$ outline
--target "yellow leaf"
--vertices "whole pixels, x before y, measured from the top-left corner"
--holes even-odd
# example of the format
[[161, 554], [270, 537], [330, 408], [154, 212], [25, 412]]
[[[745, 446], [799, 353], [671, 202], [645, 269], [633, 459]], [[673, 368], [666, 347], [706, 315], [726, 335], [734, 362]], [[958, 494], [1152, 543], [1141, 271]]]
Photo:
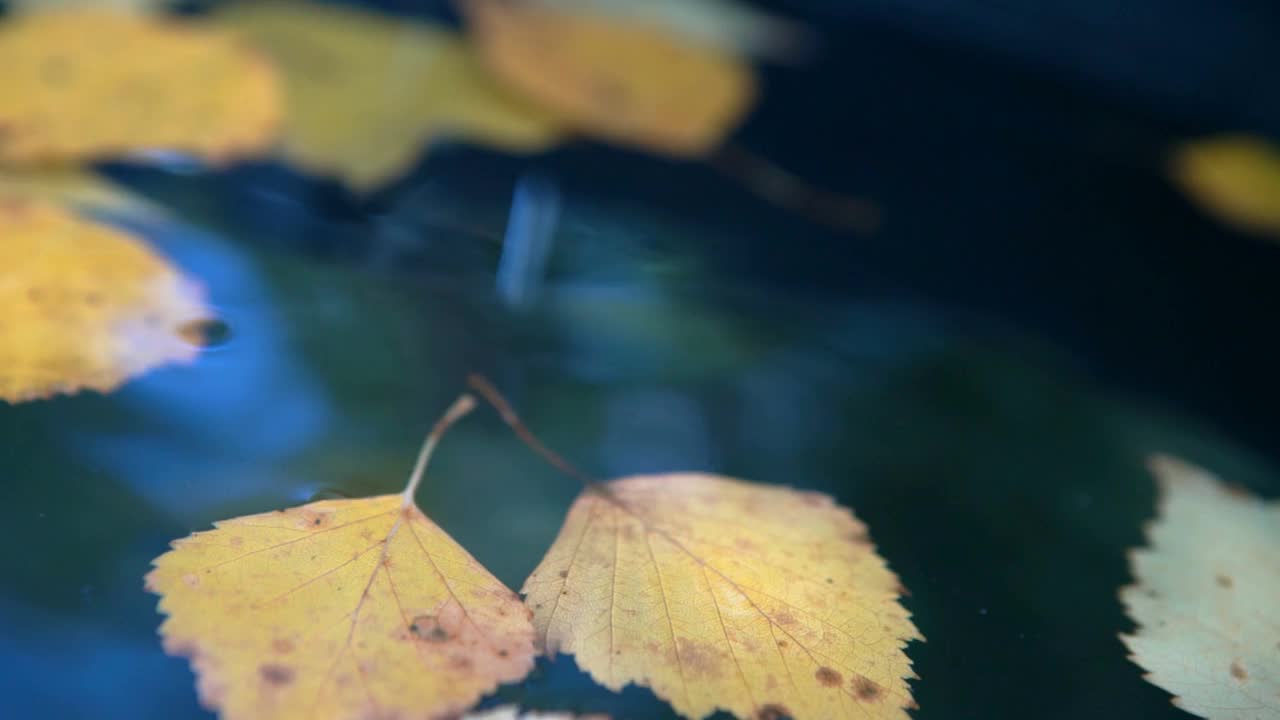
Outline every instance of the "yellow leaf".
[[1175, 703], [1188, 712], [1214, 720], [1256, 720], [1280, 718], [1280, 503], [1265, 503], [1240, 490], [1229, 488], [1205, 471], [1172, 457], [1155, 457], [1150, 464], [1160, 484], [1159, 519], [1147, 530], [1151, 547], [1132, 552], [1131, 563], [1137, 583], [1120, 591], [1128, 615], [1140, 626], [1134, 635], [1121, 635], [1135, 662], [1148, 671], [1147, 680], [1177, 696]]
[[8, 0], [7, 5], [17, 11], [25, 12], [70, 9], [98, 9], [109, 8], [116, 11], [137, 12], [149, 12], [161, 10], [167, 4], [168, 0]]
[[633, 476], [588, 489], [576, 500], [556, 541], [524, 587], [541, 644], [547, 653], [569, 652], [596, 681], [615, 691], [632, 682], [649, 687], [684, 716], [700, 719], [720, 707], [741, 718], [790, 718], [805, 720], [848, 718], [905, 718], [913, 703], [906, 679], [914, 676], [903, 648], [911, 639], [922, 639], [899, 602], [900, 584], [870, 543], [864, 525], [825, 495], [701, 474]]
[[739, 59], [713, 47], [694, 44], [659, 26], [625, 22], [604, 14], [571, 13], [552, 6], [496, 0], [459, 0], [472, 34], [490, 68], [514, 88], [559, 113], [578, 130], [615, 142], [678, 156], [703, 155], [718, 146], [754, 103], [756, 88], [753, 70]]
[[85, 9], [31, 13], [0, 23], [0, 135], [0, 163], [10, 164], [97, 158], [153, 150], [185, 152], [217, 164], [260, 151], [273, 142], [281, 114], [276, 77], [271, 67], [254, 53], [216, 31], [176, 21], [151, 18], [125, 12]]
[[1263, 139], [1244, 135], [1230, 135], [1190, 142], [1177, 149], [1173, 155], [1172, 172], [1175, 180], [1191, 198], [1222, 221], [1243, 231], [1280, 236], [1280, 148]]
[[216, 21], [239, 32], [273, 57], [283, 72], [288, 103], [284, 143], [287, 159], [313, 172], [337, 175], [354, 188], [368, 190], [394, 178], [410, 168], [423, 145], [439, 137], [452, 136], [514, 152], [530, 152], [545, 149], [561, 139], [561, 124], [549, 113], [509, 93], [489, 76], [470, 47], [456, 33], [444, 28], [361, 11], [311, 3], [269, 2], [234, 4], [216, 16]]
[[174, 543], [172, 550], [156, 559], [146, 587], [162, 596], [159, 609], [168, 615], [161, 628], [167, 652], [191, 656], [202, 701], [232, 720], [289, 719], [438, 718], [460, 714], [500, 683], [523, 678], [533, 666], [533, 630], [520, 599], [423, 514], [412, 499], [429, 456], [445, 426], [472, 408], [470, 396], [463, 396], [437, 425], [423, 448], [404, 493], [361, 499], [325, 500], [277, 512], [234, 518]]
[[576, 715], [564, 712], [547, 712], [537, 711], [521, 712], [516, 706], [510, 705], [496, 708], [486, 711], [478, 711], [464, 716], [463, 720], [609, 720], [609, 716], [600, 714], [582, 715]]
[[170, 362], [191, 361], [198, 353], [199, 327], [211, 315], [203, 303], [203, 289], [125, 232], [82, 220], [54, 206], [0, 195], [0, 332], [0, 398], [14, 403], [87, 388], [107, 392], [131, 377]]
[[17, 199], [43, 201], [58, 205], [71, 206], [78, 210], [115, 212], [134, 218], [162, 219], [168, 215], [163, 208], [112, 183], [94, 172], [83, 168], [54, 166], [26, 169], [16, 172], [0, 167], [0, 201]]
[[523, 2], [563, 8], [567, 10], [596, 12], [633, 22], [644, 22], [684, 36], [700, 44], [709, 45], [738, 54], [777, 61], [786, 62], [811, 54], [817, 40], [812, 31], [802, 24], [763, 12], [738, 0], [647, 0], [641, 3], [630, 0], [522, 0]]

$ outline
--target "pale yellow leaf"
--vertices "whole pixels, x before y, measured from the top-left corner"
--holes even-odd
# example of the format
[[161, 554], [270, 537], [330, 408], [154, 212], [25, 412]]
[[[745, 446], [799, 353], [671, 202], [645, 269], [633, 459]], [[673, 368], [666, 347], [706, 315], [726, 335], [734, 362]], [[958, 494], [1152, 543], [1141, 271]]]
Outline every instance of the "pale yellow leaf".
[[233, 4], [215, 16], [215, 22], [237, 31], [274, 58], [284, 75], [288, 105], [284, 141], [286, 158], [304, 169], [338, 176], [354, 188], [368, 190], [396, 177], [410, 168], [425, 145], [436, 139], [453, 137], [517, 153], [543, 150], [562, 139], [561, 125], [552, 114], [510, 93], [490, 77], [465, 41], [448, 28], [363, 11], [313, 3], [265, 2]]
[[1262, 138], [1244, 135], [1227, 135], [1189, 142], [1175, 150], [1172, 162], [1172, 177], [1194, 201], [1225, 223], [1248, 232], [1280, 236], [1280, 147]]
[[278, 84], [272, 68], [261, 57], [220, 32], [188, 23], [108, 10], [54, 10], [21, 15], [0, 23], [0, 165], [91, 159], [156, 150], [184, 152], [217, 164], [262, 151], [274, 140], [281, 114]]
[[[281, 511], [230, 519], [175, 543], [172, 550], [156, 559], [146, 582], [148, 589], [162, 595], [159, 608], [169, 616], [160, 628], [167, 652], [191, 657], [202, 702], [231, 720], [364, 720], [368, 718], [440, 718], [458, 716], [500, 683], [522, 679], [533, 666], [533, 629], [520, 599], [419, 510], [412, 497], [442, 423], [425, 446], [404, 493], [359, 499], [325, 500]], [[446, 415], [446, 421], [471, 409], [467, 397]]]
[[825, 495], [701, 474], [679, 474], [628, 477], [586, 490], [575, 502], [556, 541], [524, 587], [540, 642], [547, 653], [568, 652], [596, 681], [616, 691], [630, 682], [649, 687], [684, 716], [701, 719], [720, 707], [740, 718], [814, 720], [849, 718], [905, 718], [913, 704], [907, 679], [914, 677], [904, 649], [909, 640], [922, 639], [898, 599], [903, 589], [871, 544], [864, 525]]
[[212, 316], [204, 304], [202, 287], [150, 250], [142, 241], [116, 229], [83, 220], [52, 204], [0, 195], [0, 399], [15, 402], [90, 389], [107, 392], [129, 378], [166, 363], [190, 361], [198, 355], [202, 323]]
[[760, 10], [739, 0], [582, 0], [521, 0], [528, 3], [561, 8], [573, 12], [592, 12], [628, 21], [656, 25], [668, 31], [685, 36], [692, 41], [736, 54], [783, 62], [795, 61], [811, 54], [817, 41], [814, 32], [802, 24]]
[[168, 4], [168, 0], [8, 0], [8, 5], [16, 11], [23, 12], [72, 9], [109, 9], [117, 11], [138, 12], [151, 12], [161, 10]]
[[701, 45], [657, 25], [630, 22], [602, 13], [572, 12], [548, 5], [493, 0], [457, 0], [468, 21], [470, 32], [490, 69], [513, 88], [560, 114], [572, 127], [605, 140], [678, 156], [704, 155], [720, 145], [754, 103], [757, 89], [753, 70], [739, 58], [713, 47]]
[[567, 712], [529, 711], [521, 712], [517, 706], [509, 705], [482, 711], [477, 711], [464, 716], [463, 720], [609, 720], [609, 716], [600, 714], [577, 715]]
[[1151, 546], [1131, 553], [1131, 564], [1137, 583], [1121, 590], [1121, 600], [1139, 628], [1134, 634], [1122, 636], [1135, 662], [1147, 670], [1147, 680], [1177, 696], [1174, 703], [1189, 712], [1213, 720], [1274, 720], [1280, 717], [1280, 504], [1263, 502], [1241, 490], [1230, 488], [1205, 471], [1172, 457], [1154, 457], [1150, 465], [1160, 484], [1159, 519], [1147, 529]]
[[113, 183], [91, 170], [72, 166], [53, 166], [47, 167], [25, 168], [19, 171], [0, 167], [0, 201], [16, 199], [43, 201], [58, 205], [69, 206], [82, 211], [105, 211], [133, 218], [163, 219], [169, 215], [163, 208]]

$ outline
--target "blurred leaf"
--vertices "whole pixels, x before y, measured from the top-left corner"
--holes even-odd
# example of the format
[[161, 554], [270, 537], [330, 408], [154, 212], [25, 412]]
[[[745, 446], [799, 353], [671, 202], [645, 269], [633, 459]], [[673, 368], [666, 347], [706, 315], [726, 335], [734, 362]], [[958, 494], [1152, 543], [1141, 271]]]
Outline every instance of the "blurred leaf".
[[1264, 139], [1242, 135], [1230, 135], [1190, 142], [1177, 149], [1173, 155], [1172, 170], [1173, 178], [1193, 200], [1222, 221], [1243, 231], [1280, 237], [1280, 148]]
[[719, 50], [693, 43], [676, 33], [599, 14], [570, 12], [542, 5], [494, 0], [458, 0], [472, 35], [489, 67], [513, 88], [562, 115], [575, 129], [610, 141], [677, 156], [701, 156], [718, 146], [755, 102], [756, 84], [752, 69], [738, 58]]
[[174, 542], [172, 550], [156, 559], [145, 586], [162, 597], [159, 609], [169, 616], [161, 626], [166, 651], [191, 657], [202, 702], [234, 720], [401, 717], [456, 717], [501, 683], [522, 679], [533, 667], [533, 630], [519, 598], [420, 511], [413, 498], [432, 447], [446, 423], [470, 409], [469, 398], [454, 406], [426, 443], [410, 481], [403, 493], [358, 499], [324, 500], [285, 510], [220, 521], [215, 528]]
[[668, 31], [686, 36], [692, 41], [745, 56], [790, 63], [810, 56], [817, 42], [814, 33], [803, 24], [763, 12], [738, 0], [620, 0], [524, 0], [528, 3], [560, 8], [573, 12], [595, 12], [628, 21], [656, 25]]
[[77, 9], [107, 9], [126, 12], [149, 12], [161, 9], [169, 4], [169, 0], [8, 0], [7, 5], [21, 12], [52, 10]]
[[1134, 635], [1121, 635], [1135, 662], [1148, 671], [1147, 680], [1177, 696], [1174, 704], [1193, 714], [1214, 720], [1257, 720], [1280, 717], [1280, 504], [1263, 502], [1241, 490], [1230, 488], [1203, 470], [1171, 457], [1156, 457], [1150, 463], [1160, 485], [1159, 518], [1148, 530], [1151, 546], [1132, 553], [1131, 564], [1137, 583], [1122, 590], [1121, 597], [1128, 613], [1139, 626]]
[[915, 677], [903, 647], [921, 636], [898, 601], [902, 586], [868, 540], [865, 526], [827, 496], [705, 474], [677, 473], [628, 477], [586, 489], [574, 503], [556, 541], [523, 588], [545, 653], [569, 652], [596, 681], [617, 692], [630, 682], [649, 687], [685, 717], [702, 718], [721, 707], [739, 718], [793, 718], [797, 720], [830, 720], [834, 718], [904, 718], [914, 703], [905, 678]]
[[84, 221], [53, 205], [0, 195], [0, 352], [0, 399], [17, 402], [88, 388], [107, 393], [127, 379], [166, 363], [190, 361], [198, 354], [202, 322], [211, 315], [203, 303], [203, 290], [136, 239], [116, 229]]
[[509, 705], [482, 711], [477, 711], [464, 716], [461, 720], [609, 720], [609, 716], [600, 714], [578, 715], [566, 712], [544, 711], [531, 711], [521, 712], [519, 708], [513, 705]]
[[356, 189], [369, 190], [398, 176], [411, 167], [423, 145], [442, 136], [452, 136], [514, 152], [539, 151], [559, 142], [562, 132], [553, 115], [511, 94], [491, 79], [463, 38], [445, 28], [351, 9], [297, 2], [234, 3], [214, 17], [218, 24], [234, 29], [275, 58], [284, 75], [287, 97], [285, 155], [290, 161], [310, 171], [336, 175]]
[[0, 164], [82, 160], [155, 150], [184, 152], [218, 164], [264, 150], [274, 139], [282, 112], [275, 72], [260, 57], [218, 31], [173, 20], [155, 19], [110, 10], [69, 10], [24, 14], [0, 24]]
[[51, 166], [16, 171], [0, 168], [0, 198], [46, 201], [52, 204], [72, 207], [82, 211], [104, 211], [132, 218], [164, 218], [168, 213], [159, 206], [114, 184], [92, 171], [80, 168]]

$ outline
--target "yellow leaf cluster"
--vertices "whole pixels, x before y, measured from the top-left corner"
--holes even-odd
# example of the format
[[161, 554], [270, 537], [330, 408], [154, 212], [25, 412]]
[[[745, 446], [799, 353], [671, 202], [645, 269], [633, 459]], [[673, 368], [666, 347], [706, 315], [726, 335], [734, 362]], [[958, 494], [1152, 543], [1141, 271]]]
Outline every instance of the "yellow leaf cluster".
[[1177, 696], [1174, 703], [1188, 712], [1213, 720], [1257, 720], [1280, 718], [1280, 552], [1280, 504], [1263, 502], [1239, 490], [1228, 488], [1206, 471], [1171, 457], [1157, 457], [1150, 463], [1160, 485], [1159, 518], [1148, 530], [1150, 547], [1132, 553], [1131, 564], [1137, 583], [1123, 589], [1120, 596], [1130, 617], [1139, 625], [1135, 634], [1121, 636], [1136, 663], [1148, 670], [1147, 680]]
[[701, 719], [721, 707], [740, 718], [793, 718], [797, 720], [832, 720], [838, 718], [905, 718], [913, 703], [906, 680], [914, 676], [903, 646], [921, 636], [898, 601], [900, 582], [873, 549], [864, 525], [827, 496], [698, 473], [626, 477], [585, 491], [574, 504], [555, 543], [524, 586], [541, 645], [547, 653], [569, 652], [598, 683], [617, 691], [630, 682], [649, 687], [684, 716]]
[[103, 9], [82, 8], [21, 14], [0, 24], [0, 165], [80, 161], [158, 149], [188, 153], [216, 163], [255, 153], [273, 142], [282, 116], [276, 76], [271, 66], [251, 50], [219, 32], [180, 22]]
[[159, 608], [169, 616], [160, 629], [168, 652], [189, 656], [198, 674], [200, 700], [232, 720], [267, 719], [457, 717], [498, 684], [523, 678], [533, 665], [533, 629], [522, 601], [420, 511], [412, 498], [441, 427], [471, 408], [464, 396], [428, 440], [408, 487], [402, 494], [357, 499], [321, 501], [286, 510], [222, 521], [215, 528], [175, 542], [171, 551], [156, 559], [146, 587], [162, 596]]
[[1173, 178], [1194, 201], [1224, 222], [1246, 232], [1280, 236], [1280, 148], [1264, 139], [1245, 135], [1228, 135], [1190, 142], [1178, 148], [1173, 155], [1172, 168]]
[[562, 135], [561, 124], [552, 113], [507, 92], [485, 71], [469, 44], [454, 32], [432, 25], [315, 3], [270, 2], [234, 4], [215, 16], [216, 24], [237, 32], [272, 57], [284, 77], [287, 110], [283, 141], [285, 157], [302, 168], [339, 177], [356, 189], [368, 190], [407, 171], [419, 149], [434, 139], [447, 136], [471, 140], [513, 152], [538, 151], [558, 142]]
[[623, 21], [602, 13], [572, 12], [550, 5], [489, 0], [459, 0], [473, 37], [489, 68], [516, 90], [557, 112], [578, 131], [615, 142], [678, 156], [703, 155], [718, 146], [755, 101], [756, 87], [753, 71], [738, 58], [712, 46], [692, 43], [669, 31], [653, 25]]
[[118, 230], [81, 219], [45, 202], [0, 195], [0, 363], [0, 399], [16, 402], [87, 389], [107, 392], [129, 378], [166, 363], [188, 361], [198, 354], [202, 322], [209, 317], [201, 287], [178, 272], [138, 240]]

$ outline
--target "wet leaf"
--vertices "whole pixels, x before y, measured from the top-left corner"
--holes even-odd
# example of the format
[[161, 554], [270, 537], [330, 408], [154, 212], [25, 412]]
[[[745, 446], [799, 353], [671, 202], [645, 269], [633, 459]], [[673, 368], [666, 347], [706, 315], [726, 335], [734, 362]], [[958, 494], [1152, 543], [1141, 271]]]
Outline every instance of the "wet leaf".
[[273, 57], [284, 74], [288, 106], [284, 139], [286, 157], [298, 166], [319, 173], [337, 175], [356, 189], [371, 189], [409, 170], [424, 145], [438, 138], [455, 137], [513, 152], [540, 151], [560, 141], [561, 125], [550, 113], [510, 93], [488, 75], [473, 51], [461, 37], [446, 28], [355, 10], [309, 3], [271, 2], [234, 4], [217, 15], [217, 22], [239, 32]]
[[84, 168], [55, 166], [17, 170], [0, 168], [0, 201], [19, 199], [27, 201], [42, 201], [86, 211], [104, 211], [132, 218], [148, 218], [155, 219], [167, 217], [167, 212], [161, 207], [112, 183], [100, 175]]
[[595, 12], [628, 21], [656, 25], [667, 31], [684, 35], [692, 41], [737, 54], [782, 62], [790, 62], [810, 56], [817, 41], [812, 31], [800, 23], [767, 13], [736, 0], [646, 0], [640, 3], [633, 0], [523, 0], [528, 3], [557, 7], [576, 12]]
[[914, 677], [903, 649], [911, 639], [922, 639], [898, 600], [902, 588], [869, 542], [865, 526], [827, 496], [702, 474], [633, 476], [588, 489], [576, 500], [554, 545], [524, 586], [540, 643], [547, 653], [568, 652], [596, 681], [615, 691], [632, 682], [649, 687], [684, 716], [700, 719], [720, 707], [741, 718], [905, 718], [913, 703], [906, 679]]
[[11, 164], [92, 159], [155, 150], [183, 152], [218, 164], [259, 152], [274, 140], [282, 110], [274, 71], [261, 57], [220, 32], [186, 23], [123, 12], [84, 9], [23, 14], [0, 24], [0, 126], [0, 163]]
[[102, 9], [106, 8], [118, 11], [141, 12], [149, 12], [162, 9], [169, 4], [167, 0], [7, 0], [7, 5], [17, 11], [25, 12], [51, 10], [78, 9]]
[[16, 402], [87, 389], [108, 392], [129, 378], [166, 363], [190, 361], [198, 354], [199, 328], [211, 314], [203, 302], [203, 289], [149, 249], [142, 241], [116, 229], [83, 220], [54, 205], [0, 195], [0, 341], [0, 399]]
[[478, 711], [464, 716], [463, 720], [609, 720], [609, 716], [600, 714], [578, 715], [566, 712], [544, 711], [531, 711], [521, 712], [519, 708], [513, 705], [499, 707], [485, 711]]
[[1280, 237], [1280, 148], [1262, 138], [1240, 135], [1233, 135], [1205, 139], [1187, 143], [1174, 152], [1172, 167], [1173, 178], [1193, 200], [1222, 221], [1243, 231]]
[[1148, 671], [1145, 679], [1177, 696], [1174, 702], [1185, 711], [1214, 720], [1257, 720], [1280, 717], [1280, 503], [1265, 503], [1243, 491], [1226, 486], [1207, 472], [1172, 457], [1154, 457], [1150, 465], [1160, 484], [1159, 517], [1147, 530], [1151, 546], [1131, 553], [1131, 564], [1137, 583], [1121, 590], [1121, 599], [1138, 628], [1133, 635], [1121, 635], [1134, 661]]
[[678, 156], [699, 156], [717, 147], [751, 107], [757, 94], [753, 69], [729, 53], [688, 41], [685, 37], [656, 26], [628, 22], [599, 13], [571, 12], [547, 5], [490, 0], [459, 0], [474, 38], [490, 69], [515, 89], [560, 114], [579, 131], [618, 143]]
[[281, 511], [226, 520], [173, 544], [173, 550], [156, 559], [146, 587], [162, 596], [159, 609], [169, 616], [161, 626], [166, 651], [191, 657], [202, 702], [234, 720], [399, 717], [446, 717], [462, 713], [498, 684], [523, 678], [533, 666], [533, 629], [521, 600], [420, 511], [412, 499], [431, 449], [445, 425], [471, 408], [465, 396], [437, 427], [422, 452], [409, 485], [403, 493], [360, 499], [324, 500]]

